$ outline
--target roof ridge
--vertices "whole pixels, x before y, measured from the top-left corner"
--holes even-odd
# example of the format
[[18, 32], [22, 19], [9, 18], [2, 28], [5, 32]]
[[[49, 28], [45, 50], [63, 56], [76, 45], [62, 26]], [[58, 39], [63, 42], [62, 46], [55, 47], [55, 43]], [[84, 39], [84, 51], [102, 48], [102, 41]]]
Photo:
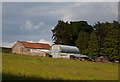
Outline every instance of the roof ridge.
[[49, 50], [50, 49], [50, 45], [49, 44], [39, 43], [32, 43], [24, 41], [18, 41], [23, 44], [24, 47], [29, 48], [41, 49], [45, 49]]
[[[34, 44], [49, 44], [47, 43], [40, 43], [36, 42], [38, 43], [31, 43]], [[23, 41], [19, 41], [17, 42], [23, 42], [30, 43], [32, 42]]]

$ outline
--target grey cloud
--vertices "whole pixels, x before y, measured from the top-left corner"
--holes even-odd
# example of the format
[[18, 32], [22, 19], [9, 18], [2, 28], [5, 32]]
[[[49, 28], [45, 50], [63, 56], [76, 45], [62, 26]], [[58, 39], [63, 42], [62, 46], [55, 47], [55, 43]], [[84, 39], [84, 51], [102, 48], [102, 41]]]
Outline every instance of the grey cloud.
[[14, 0], [4, 0], [4, 2], [118, 2], [120, 0], [96, 0], [98, 1], [94, 0], [74, 0], [76, 1], [72, 0], [28, 0], [30, 1], [26, 0], [16, 0], [18, 1]]
[[[63, 9], [64, 8], [60, 8], [59, 10], [57, 9], [51, 12], [51, 13], [56, 14], [62, 14], [62, 19], [66, 21], [72, 21], [81, 20], [85, 20], [89, 22], [87, 23], [93, 24], [97, 22], [98, 21], [103, 22], [108, 21], [112, 21], [117, 19], [118, 17], [117, 18], [118, 9], [117, 2], [115, 3], [107, 3], [104, 2], [100, 3], [75, 3], [67, 6]], [[59, 12], [60, 11], [62, 12]]]
[[[56, 25], [58, 20], [71, 21], [75, 21], [80, 20], [78, 21], [84, 20], [88, 21], [88, 23], [92, 25], [96, 23], [98, 21], [102, 22], [106, 21], [111, 22], [114, 20], [117, 20], [117, 16], [118, 10], [117, 2], [113, 3], [114, 2], [108, 3], [94, 3], [90, 2], [70, 3], [54, 3], [50, 2], [25, 3], [17, 3], [13, 2], [15, 3], [3, 3], [3, 26], [2, 30], [3, 34], [3, 42], [9, 41], [12, 42], [19, 40], [30, 40], [30, 41], [34, 40], [38, 41], [42, 39], [46, 41], [51, 41], [52, 43], [52, 38], [51, 40], [52, 34], [51, 29]], [[20, 31], [20, 26], [23, 29], [21, 30]], [[33, 29], [31, 30], [24, 30], [26, 29]], [[29, 20], [30, 21], [26, 23], [27, 20]], [[43, 24], [39, 22], [43, 22], [45, 24]]]

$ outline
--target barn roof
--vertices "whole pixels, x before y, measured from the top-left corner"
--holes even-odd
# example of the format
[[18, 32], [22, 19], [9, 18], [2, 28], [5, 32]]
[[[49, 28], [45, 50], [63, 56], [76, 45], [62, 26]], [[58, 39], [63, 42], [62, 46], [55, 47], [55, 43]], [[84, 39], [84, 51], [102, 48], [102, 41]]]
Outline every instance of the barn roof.
[[37, 43], [33, 43], [22, 41], [17, 41], [21, 43], [22, 43], [24, 47], [28, 48], [41, 49], [45, 49], [49, 50], [50, 49], [50, 45], [49, 44]]
[[62, 52], [67, 53], [75, 53], [79, 54], [79, 49], [77, 47], [73, 46], [62, 45], [58, 45], [61, 47], [62, 51]]
[[[79, 54], [79, 49], [75, 46], [62, 45], [58, 45], [61, 49], [62, 53], [72, 53]], [[54, 46], [54, 45], [53, 44], [53, 46]]]

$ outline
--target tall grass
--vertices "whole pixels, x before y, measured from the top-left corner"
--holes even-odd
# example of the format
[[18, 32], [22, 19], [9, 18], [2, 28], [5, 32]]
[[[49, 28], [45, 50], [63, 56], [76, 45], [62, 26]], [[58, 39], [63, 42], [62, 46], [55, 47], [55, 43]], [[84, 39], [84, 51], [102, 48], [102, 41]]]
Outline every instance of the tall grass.
[[82, 61], [70, 60], [60, 59], [46, 58], [38, 56], [20, 55], [19, 54], [3, 53], [2, 56], [2, 68], [3, 80], [33, 80], [31, 79], [38, 80], [118, 80], [118, 64], [106, 63], [102, 63], [90, 62]]

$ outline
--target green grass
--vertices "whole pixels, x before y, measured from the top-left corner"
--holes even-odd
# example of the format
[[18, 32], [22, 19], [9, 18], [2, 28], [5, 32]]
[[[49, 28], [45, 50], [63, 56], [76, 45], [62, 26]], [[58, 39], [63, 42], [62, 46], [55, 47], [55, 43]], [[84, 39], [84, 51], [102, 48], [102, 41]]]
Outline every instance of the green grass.
[[87, 62], [85, 61], [69, 60], [61, 59], [47, 58], [49, 57], [43, 58], [45, 57], [34, 56], [22, 55], [7, 53], [2, 53], [2, 75], [3, 80], [37, 80], [118, 80], [118, 64], [106, 63]]

